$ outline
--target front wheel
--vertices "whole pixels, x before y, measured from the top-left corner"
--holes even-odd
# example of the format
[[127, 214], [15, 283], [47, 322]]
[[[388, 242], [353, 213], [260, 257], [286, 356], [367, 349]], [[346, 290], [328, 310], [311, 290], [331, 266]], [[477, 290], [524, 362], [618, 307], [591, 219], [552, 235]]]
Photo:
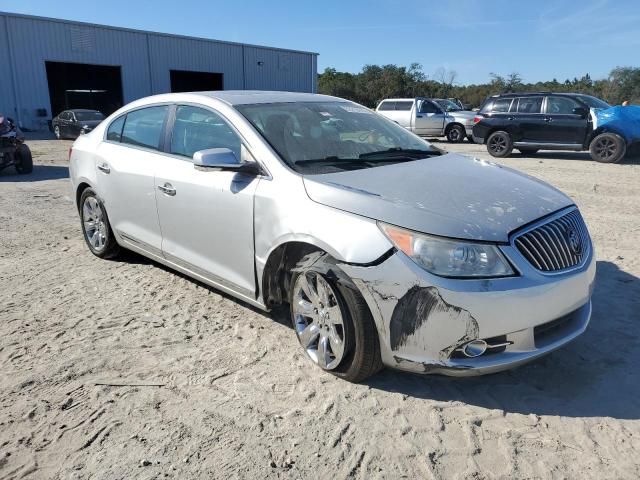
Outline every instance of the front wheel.
[[510, 155], [513, 149], [513, 143], [511, 137], [508, 132], [502, 131], [497, 131], [490, 135], [487, 141], [487, 149], [490, 154], [495, 157], [501, 158]]
[[447, 133], [447, 140], [451, 143], [458, 143], [462, 142], [465, 137], [465, 131], [463, 127], [459, 125], [453, 125]]
[[605, 163], [616, 163], [623, 159], [626, 153], [626, 143], [624, 139], [618, 135], [613, 133], [605, 132], [595, 137], [590, 144], [589, 148], [592, 159], [598, 162]]
[[114, 258], [119, 252], [119, 246], [113, 234], [105, 208], [95, 192], [90, 188], [86, 188], [83, 192], [80, 199], [80, 210], [81, 224], [84, 238], [88, 247], [93, 254], [101, 258]]
[[56, 138], [56, 139], [60, 140], [62, 138], [61, 136], [60, 127], [57, 125], [55, 125], [54, 128], [54, 134]]
[[345, 273], [337, 267], [334, 260], [325, 252], [314, 252], [304, 257], [294, 268], [289, 296], [292, 322], [296, 335], [308, 358], [325, 371], [351, 382], [359, 382], [372, 375], [381, 369], [380, 349], [377, 331], [371, 314], [364, 300], [353, 283]]
[[20, 144], [17, 149], [15, 154], [16, 156], [17, 162], [15, 165], [16, 171], [20, 174], [28, 174], [32, 173], [33, 169], [33, 161], [31, 152], [28, 146], [24, 144]]

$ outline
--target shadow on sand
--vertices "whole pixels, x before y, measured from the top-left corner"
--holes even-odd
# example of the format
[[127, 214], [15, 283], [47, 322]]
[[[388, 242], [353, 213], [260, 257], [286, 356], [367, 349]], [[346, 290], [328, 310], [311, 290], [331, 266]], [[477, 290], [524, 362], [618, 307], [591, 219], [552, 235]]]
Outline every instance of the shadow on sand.
[[2, 171], [0, 171], [0, 182], [34, 182], [67, 178], [69, 178], [69, 170], [67, 166], [59, 165], [34, 165], [33, 172], [29, 174], [22, 175], [17, 173], [13, 167], [9, 167]]
[[368, 381], [370, 388], [402, 393], [413, 397], [445, 401], [456, 401], [491, 409], [499, 409], [512, 413], [567, 416], [572, 417], [612, 417], [622, 419], [640, 419], [640, 347], [640, 279], [621, 270], [612, 262], [598, 261], [597, 276], [593, 300], [593, 313], [589, 327], [582, 337], [544, 358], [515, 370], [481, 377], [459, 378], [402, 374], [387, 369]]

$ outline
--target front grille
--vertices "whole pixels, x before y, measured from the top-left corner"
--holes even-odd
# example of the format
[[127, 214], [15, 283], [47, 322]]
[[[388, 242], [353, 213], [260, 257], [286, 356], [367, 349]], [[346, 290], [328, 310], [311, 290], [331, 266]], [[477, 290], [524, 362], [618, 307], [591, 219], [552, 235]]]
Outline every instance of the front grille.
[[555, 272], [571, 268], [580, 264], [589, 254], [591, 246], [588, 231], [579, 211], [576, 209], [564, 215], [525, 232], [517, 236], [513, 242], [522, 255], [537, 269], [544, 272]]

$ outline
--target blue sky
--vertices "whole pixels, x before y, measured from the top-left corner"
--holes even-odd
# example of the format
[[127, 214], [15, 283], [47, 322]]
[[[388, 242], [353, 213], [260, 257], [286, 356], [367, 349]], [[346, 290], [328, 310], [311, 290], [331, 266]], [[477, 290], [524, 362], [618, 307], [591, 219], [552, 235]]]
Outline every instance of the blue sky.
[[426, 74], [432, 77], [439, 68], [456, 70], [459, 84], [486, 82], [491, 71], [505, 75], [516, 70], [527, 81], [574, 78], [589, 72], [594, 79], [605, 77], [612, 68], [619, 65], [640, 66], [640, 0], [541, 0], [522, 2], [514, 0], [457, 0], [453, 1], [403, 0], [325, 0], [321, 1], [237, 0], [232, 1], [200, 0], [105, 1], [67, 0], [56, 2], [41, 0], [0, 0], [0, 10], [187, 35], [320, 52], [319, 71], [329, 66], [344, 71], [358, 72], [364, 64], [389, 64], [408, 65], [413, 62], [421, 63]]

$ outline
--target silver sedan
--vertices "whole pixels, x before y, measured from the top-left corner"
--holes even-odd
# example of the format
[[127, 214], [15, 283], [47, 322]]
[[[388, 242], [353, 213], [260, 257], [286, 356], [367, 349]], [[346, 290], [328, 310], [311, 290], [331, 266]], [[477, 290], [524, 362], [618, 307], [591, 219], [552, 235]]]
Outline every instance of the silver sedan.
[[360, 381], [386, 366], [415, 372], [469, 375], [494, 372], [522, 364], [562, 346], [582, 333], [589, 323], [595, 268], [593, 247], [584, 220], [570, 198], [545, 183], [494, 163], [444, 152], [369, 109], [343, 99], [303, 93], [228, 91], [161, 95], [138, 100], [117, 111], [72, 146], [70, 167], [73, 189], [87, 246], [97, 257], [112, 258], [125, 247], [265, 310], [288, 303], [293, 329], [308, 358], [321, 368], [349, 381]]

